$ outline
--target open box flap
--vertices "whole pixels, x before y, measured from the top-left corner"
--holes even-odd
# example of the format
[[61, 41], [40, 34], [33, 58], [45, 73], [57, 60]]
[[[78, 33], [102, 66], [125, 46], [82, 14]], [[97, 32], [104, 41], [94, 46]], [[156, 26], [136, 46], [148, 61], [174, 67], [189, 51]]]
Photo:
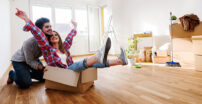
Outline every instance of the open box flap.
[[48, 66], [45, 67], [49, 70], [45, 72], [44, 75], [44, 79], [45, 79], [56, 82], [67, 85], [71, 86], [75, 86], [76, 88], [79, 79], [80, 73], [80, 72], [73, 71], [68, 69], [60, 68]]

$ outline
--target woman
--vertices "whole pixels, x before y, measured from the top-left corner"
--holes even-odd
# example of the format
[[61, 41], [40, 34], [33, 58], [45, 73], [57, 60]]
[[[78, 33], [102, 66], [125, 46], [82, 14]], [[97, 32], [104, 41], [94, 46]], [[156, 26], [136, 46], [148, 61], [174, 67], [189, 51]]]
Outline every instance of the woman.
[[[69, 48], [71, 47], [73, 38], [76, 34], [76, 32], [77, 24], [74, 22], [71, 23], [74, 25], [74, 29], [69, 33], [65, 40], [63, 44], [61, 44], [62, 41], [58, 33], [56, 32], [54, 32], [49, 41], [47, 39], [43, 32], [37, 27], [36, 27], [23, 11], [22, 11], [18, 9], [17, 10], [16, 16], [17, 16], [22, 19], [26, 22], [26, 25], [24, 27], [24, 31], [31, 31], [33, 35], [37, 41], [38, 45], [40, 48], [42, 52], [44, 58], [47, 64], [50, 66], [58, 67], [63, 68], [67, 68], [71, 70], [80, 71], [81, 71], [89, 67], [95, 67], [99, 68], [111, 66], [116, 65], [126, 65], [127, 63], [124, 50], [121, 47], [121, 54], [118, 59], [114, 60], [107, 61], [107, 57], [109, 50], [111, 46], [111, 42], [110, 38], [107, 38], [103, 46], [98, 50], [97, 54], [84, 59], [81, 61], [74, 63], [70, 55]], [[63, 62], [65, 62], [66, 60], [67, 65], [62, 63]], [[64, 55], [67, 54], [67, 56]]]

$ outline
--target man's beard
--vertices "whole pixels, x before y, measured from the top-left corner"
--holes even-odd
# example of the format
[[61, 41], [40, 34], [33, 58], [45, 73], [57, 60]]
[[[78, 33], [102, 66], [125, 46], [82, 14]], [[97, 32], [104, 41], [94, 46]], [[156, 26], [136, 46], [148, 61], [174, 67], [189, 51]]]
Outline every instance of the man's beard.
[[51, 35], [49, 34], [44, 33], [48, 40], [49, 42]]

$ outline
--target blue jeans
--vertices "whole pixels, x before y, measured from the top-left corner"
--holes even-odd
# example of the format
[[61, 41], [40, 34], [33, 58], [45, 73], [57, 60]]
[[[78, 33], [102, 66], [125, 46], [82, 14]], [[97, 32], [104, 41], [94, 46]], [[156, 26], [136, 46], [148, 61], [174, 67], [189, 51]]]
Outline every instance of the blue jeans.
[[18, 85], [21, 88], [29, 88], [31, 86], [32, 82], [31, 78], [32, 79], [34, 79], [44, 82], [42, 81], [46, 81], [43, 78], [43, 76], [44, 72], [42, 71], [31, 68], [28, 64], [25, 63], [27, 62], [18, 62], [12, 61], [12, 63], [14, 70], [11, 70], [9, 73], [9, 78], [15, 82], [17, 86]]
[[95, 68], [102, 68], [109, 67], [109, 63], [108, 60], [106, 64], [102, 64], [98, 63], [94, 64], [93, 65], [89, 67], [86, 63], [86, 59], [82, 59], [84, 60], [73, 63], [70, 67], [69, 65], [68, 69], [76, 71], [80, 71], [85, 70], [85, 69], [94, 67]]

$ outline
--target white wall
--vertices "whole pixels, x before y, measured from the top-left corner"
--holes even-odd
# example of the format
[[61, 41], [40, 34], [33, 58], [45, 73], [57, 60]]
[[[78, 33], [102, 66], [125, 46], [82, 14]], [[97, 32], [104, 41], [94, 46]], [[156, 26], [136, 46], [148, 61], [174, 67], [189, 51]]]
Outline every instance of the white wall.
[[[169, 13], [171, 10], [175, 16], [180, 17], [184, 15], [184, 14], [193, 13], [197, 14], [201, 19], [202, 17], [202, 12], [199, 11], [202, 9], [201, 5], [202, 1], [198, 0], [105, 0], [109, 2], [108, 3], [107, 5], [111, 10], [113, 18], [113, 24], [115, 28], [115, 29], [118, 33], [118, 36], [119, 44], [125, 47], [128, 45], [127, 40], [129, 36], [135, 33], [141, 33], [147, 31], [152, 31], [154, 38], [155, 46], [158, 48], [166, 43], [170, 41], [169, 33], [169, 29], [168, 27], [170, 22], [169, 19]], [[22, 27], [25, 23], [23, 21], [18, 19], [14, 14], [15, 12], [15, 8], [17, 7], [24, 10], [28, 13], [29, 13], [29, 0], [11, 0], [11, 27], [12, 41], [11, 45], [12, 47], [11, 54], [13, 54], [16, 50], [20, 48], [24, 40], [25, 40], [29, 37], [31, 37], [31, 35], [26, 33], [22, 31]], [[115, 46], [117, 47], [112, 47], [113, 52], [111, 53], [119, 53], [119, 47]], [[115, 40], [114, 39], [112, 44], [117, 44]], [[65, 0], [60, 0], [57, 2], [62, 2]], [[69, 1], [71, 5], [71, 0], [69, 0]], [[107, 4], [102, 4], [105, 5]]]
[[202, 5], [201, 7], [202, 1], [200, 0], [113, 0], [113, 4], [115, 4], [113, 8], [117, 8], [116, 9], [112, 9], [112, 13], [115, 18], [117, 18], [115, 22], [118, 24], [117, 29], [121, 35], [120, 37], [123, 41], [122, 45], [123, 44], [126, 48], [127, 46], [127, 38], [131, 35], [135, 33], [141, 33], [147, 31], [152, 31], [152, 32], [154, 36], [155, 46], [158, 48], [169, 41], [170, 40], [169, 33], [169, 23], [170, 25], [169, 17], [169, 13], [171, 10], [175, 16], [180, 17], [186, 14], [192, 13], [197, 14], [202, 20], [202, 14], [201, 9], [202, 11]]
[[114, 33], [110, 34], [108, 34], [111, 39], [112, 43], [111, 45], [110, 54], [119, 54], [120, 52], [120, 46], [124, 46], [123, 43], [123, 41], [127, 40], [127, 38], [124, 39], [125, 35], [123, 33], [124, 29], [122, 28], [125, 26], [121, 25], [124, 23], [124, 19], [125, 17], [123, 15], [123, 9], [120, 9], [120, 8], [122, 5], [124, 1], [125, 0], [108, 0], [104, 5], [103, 7], [105, 8], [104, 15], [105, 32], [106, 32], [110, 29], [109, 31], [111, 31], [110, 27], [109, 29], [108, 27], [109, 21], [110, 16], [112, 16], [112, 20], [111, 25], [113, 26], [115, 33], [114, 35]]
[[1, 30], [0, 35], [1, 38], [0, 43], [0, 49], [1, 49], [0, 54], [1, 58], [0, 56], [0, 79], [8, 67], [10, 63], [10, 13], [9, 15], [10, 11], [9, 12], [10, 8], [10, 5], [8, 0], [1, 0], [0, 3], [0, 14], [1, 12], [0, 21], [0, 32]]
[[29, 0], [10, 0], [11, 8], [10, 6], [11, 10], [10, 8], [11, 14], [10, 12], [11, 20], [11, 55], [13, 55], [17, 50], [21, 48], [22, 45], [25, 40], [32, 36], [31, 34], [23, 31], [23, 27], [25, 24], [25, 22], [17, 17], [15, 14], [16, 12], [16, 8], [18, 8], [26, 12], [29, 17]]

